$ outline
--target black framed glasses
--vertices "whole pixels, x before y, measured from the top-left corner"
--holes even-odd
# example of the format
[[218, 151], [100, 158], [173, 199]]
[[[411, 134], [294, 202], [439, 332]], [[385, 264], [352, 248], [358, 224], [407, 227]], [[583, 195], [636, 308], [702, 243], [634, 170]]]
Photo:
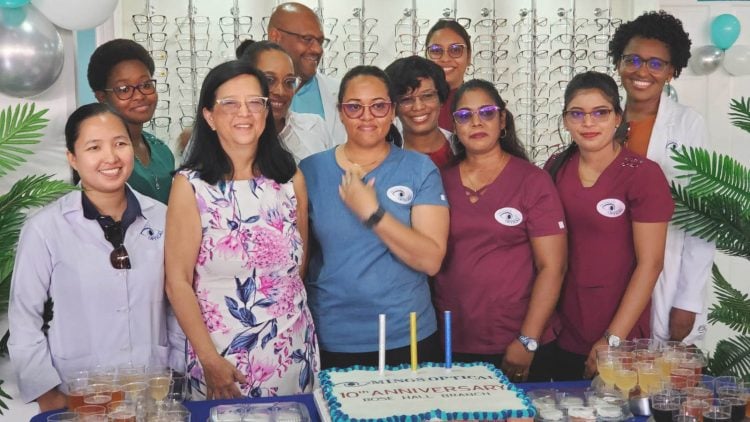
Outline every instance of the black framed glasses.
[[366, 108], [370, 111], [371, 115], [376, 118], [381, 118], [386, 116], [390, 111], [393, 103], [386, 101], [377, 101], [370, 104], [364, 104], [356, 102], [341, 103], [339, 107], [348, 118], [354, 119], [362, 117]]
[[305, 35], [283, 29], [276, 27], [277, 30], [284, 33], [295, 36], [299, 39], [305, 44], [309, 46], [316, 42], [324, 49], [327, 47], [330, 41], [329, 39], [323, 36], [317, 37], [310, 35]]
[[155, 79], [151, 79], [140, 83], [136, 85], [122, 85], [111, 88], [106, 88], [102, 90], [106, 92], [112, 92], [119, 100], [130, 100], [134, 95], [136, 88], [142, 95], [153, 95], [156, 91], [156, 85], [157, 83]]
[[581, 110], [568, 110], [563, 112], [563, 116], [568, 120], [572, 122], [579, 123], [584, 122], [586, 116], [589, 115], [592, 121], [597, 122], [604, 122], [608, 120], [610, 115], [615, 110], [606, 108], [599, 108], [601, 109], [596, 109], [589, 112], [585, 112]]
[[621, 56], [621, 62], [625, 69], [631, 71], [639, 70], [645, 62], [648, 71], [655, 74], [660, 74], [665, 72], [670, 62], [656, 57], [644, 58], [635, 54], [629, 54]]
[[110, 255], [110, 262], [114, 269], [131, 269], [131, 264], [128, 253], [124, 245], [124, 231], [120, 222], [119, 221], [109, 224], [105, 224], [103, 227], [105, 238], [108, 241], [112, 244], [114, 248]]
[[466, 48], [466, 44], [460, 43], [456, 43], [450, 45], [446, 48], [441, 45], [437, 44], [432, 44], [427, 47], [427, 54], [430, 59], [436, 60], [442, 58], [447, 51], [448, 56], [452, 58], [459, 58], [463, 55]]
[[470, 122], [475, 114], [483, 121], [491, 121], [498, 115], [502, 108], [496, 105], [484, 105], [475, 110], [472, 110], [468, 108], [464, 108], [457, 110], [452, 114], [455, 122], [462, 125]]
[[427, 104], [434, 105], [439, 103], [439, 96], [437, 90], [433, 89], [434, 90], [429, 90], [419, 94], [413, 95], [406, 95], [400, 98], [398, 102], [398, 106], [403, 110], [407, 111], [412, 109], [416, 105], [417, 99], [423, 104]]
[[216, 104], [227, 114], [238, 114], [243, 103], [246, 105], [247, 110], [251, 113], [260, 113], [268, 108], [268, 98], [260, 96], [253, 96], [251, 97], [247, 97], [244, 101], [237, 98], [225, 98], [216, 100]]

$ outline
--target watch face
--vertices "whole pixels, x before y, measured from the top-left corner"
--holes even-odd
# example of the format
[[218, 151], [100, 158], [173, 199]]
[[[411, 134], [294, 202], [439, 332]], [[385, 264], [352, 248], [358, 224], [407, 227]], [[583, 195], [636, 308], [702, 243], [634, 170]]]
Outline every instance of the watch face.
[[538, 344], [536, 340], [531, 339], [527, 342], [529, 343], [526, 345], [527, 350], [531, 351], [533, 352], [537, 350], [538, 346]]
[[621, 341], [620, 338], [614, 335], [610, 335], [608, 338], [608, 343], [610, 347], [619, 347]]

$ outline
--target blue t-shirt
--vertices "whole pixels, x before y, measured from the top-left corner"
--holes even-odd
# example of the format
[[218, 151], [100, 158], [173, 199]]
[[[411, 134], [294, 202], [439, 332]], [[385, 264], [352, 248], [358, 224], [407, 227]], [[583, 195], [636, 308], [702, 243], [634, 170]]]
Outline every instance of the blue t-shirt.
[[291, 111], [298, 113], [305, 113], [316, 114], [325, 120], [325, 113], [319, 87], [317, 78], [313, 77], [306, 84], [302, 85], [292, 98]]
[[[308, 188], [311, 229], [320, 247], [313, 250], [306, 284], [310, 308], [314, 318], [321, 349], [332, 352], [356, 353], [378, 351], [378, 314], [385, 313], [387, 320], [387, 349], [403, 347], [410, 343], [409, 312], [417, 312], [418, 338], [423, 339], [436, 332], [436, 321], [426, 274], [412, 269], [398, 259], [378, 236], [364, 226], [355, 214], [347, 208], [340, 198], [338, 188], [344, 171], [336, 162], [334, 148], [306, 158], [300, 164]], [[448, 206], [438, 169], [426, 155], [391, 146], [390, 153], [382, 163], [365, 177], [365, 183], [374, 177], [378, 201], [387, 212], [407, 226], [411, 227], [411, 208], [416, 205], [433, 205]]]

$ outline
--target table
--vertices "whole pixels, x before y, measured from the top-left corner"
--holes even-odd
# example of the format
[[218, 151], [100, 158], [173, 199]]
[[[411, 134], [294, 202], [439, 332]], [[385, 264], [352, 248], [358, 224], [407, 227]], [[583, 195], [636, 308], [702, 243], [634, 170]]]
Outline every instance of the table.
[[[306, 406], [311, 416], [312, 422], [321, 422], [312, 394], [303, 394], [301, 395], [249, 399], [234, 399], [203, 401], [188, 401], [183, 404], [191, 411], [191, 422], [202, 422], [207, 421], [211, 407], [223, 404], [231, 404], [247, 402], [258, 403], [281, 402], [294, 401], [302, 403]], [[516, 384], [526, 392], [541, 389], [556, 389], [560, 391], [575, 393], [580, 393], [590, 386], [590, 381], [587, 380], [583, 381], [558, 382], [550, 383], [526, 383]], [[59, 412], [60, 411], [50, 411], [34, 416], [30, 422], [45, 422], [48, 415]], [[635, 421], [642, 422], [646, 421], [646, 417], [638, 417]]]

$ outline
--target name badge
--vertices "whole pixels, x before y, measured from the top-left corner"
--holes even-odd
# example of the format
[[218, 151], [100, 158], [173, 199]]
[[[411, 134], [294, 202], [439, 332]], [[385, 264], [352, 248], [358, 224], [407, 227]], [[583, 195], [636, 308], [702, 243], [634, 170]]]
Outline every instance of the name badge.
[[610, 218], [614, 218], [618, 217], [624, 213], [626, 208], [625, 204], [621, 200], [614, 198], [607, 198], [609, 199], [604, 199], [598, 202], [596, 208], [598, 213], [603, 216]]
[[514, 208], [510, 207], [504, 207], [496, 211], [494, 215], [495, 220], [501, 224], [510, 227], [519, 225], [523, 220], [523, 214], [518, 210]]

